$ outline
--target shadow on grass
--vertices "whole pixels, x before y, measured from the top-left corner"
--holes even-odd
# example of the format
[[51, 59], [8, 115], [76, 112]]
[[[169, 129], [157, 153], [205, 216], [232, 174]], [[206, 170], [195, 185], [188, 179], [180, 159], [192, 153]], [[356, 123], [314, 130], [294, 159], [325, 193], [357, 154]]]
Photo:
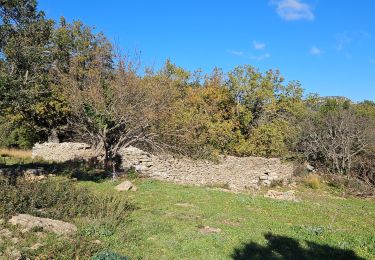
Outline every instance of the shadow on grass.
[[63, 176], [73, 178], [75, 178], [80, 181], [89, 181], [100, 182], [110, 177], [111, 174], [103, 170], [99, 169], [97, 164], [81, 160], [73, 160], [69, 161], [60, 163], [54, 162], [22, 162], [15, 164], [5, 165], [7, 164], [0, 164], [1, 175], [8, 178], [12, 182], [16, 181], [17, 178], [25, 175], [28, 170], [32, 171], [34, 175], [51, 174], [58, 176]]
[[345, 260], [360, 260], [365, 259], [356, 255], [355, 251], [335, 248], [327, 245], [322, 245], [306, 240], [307, 248], [303, 248], [300, 244], [299, 241], [289, 237], [274, 235], [269, 233], [264, 235], [268, 241], [266, 246], [260, 245], [256, 243], [252, 242], [244, 244], [243, 246], [235, 249], [231, 256], [233, 260], [263, 259], [271, 260], [290, 259], [306, 260], [315, 259], [334, 260], [332, 259]]

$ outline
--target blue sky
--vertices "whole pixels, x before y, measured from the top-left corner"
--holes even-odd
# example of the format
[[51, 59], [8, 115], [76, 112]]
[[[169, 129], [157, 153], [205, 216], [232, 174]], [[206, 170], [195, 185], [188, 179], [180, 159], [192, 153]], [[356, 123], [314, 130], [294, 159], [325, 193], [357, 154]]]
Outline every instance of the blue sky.
[[209, 73], [215, 66], [220, 67], [226, 72], [238, 65], [251, 64], [263, 70], [278, 68], [287, 80], [299, 80], [307, 92], [315, 92], [321, 95], [342, 95], [357, 101], [366, 99], [375, 100], [375, 0], [236, 0], [228, 1], [212, 0], [148, 1], [142, 0], [132, 1], [110, 0], [103, 1], [75, 0], [54, 1], [48, 0], [39, 0], [40, 8], [45, 11], [48, 17], [56, 19], [64, 15], [69, 21], [80, 20], [104, 33], [124, 50], [129, 51], [136, 49], [141, 51], [142, 61], [145, 65], [159, 67], [168, 57], [178, 65], [191, 70], [200, 68]]

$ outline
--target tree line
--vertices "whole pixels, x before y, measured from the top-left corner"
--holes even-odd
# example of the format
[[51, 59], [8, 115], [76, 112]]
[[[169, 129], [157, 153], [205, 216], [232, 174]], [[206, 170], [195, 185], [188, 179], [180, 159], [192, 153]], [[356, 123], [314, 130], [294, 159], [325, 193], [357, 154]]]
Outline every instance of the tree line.
[[306, 95], [298, 81], [286, 81], [278, 70], [261, 71], [250, 65], [242, 65], [225, 74], [219, 67], [206, 74], [199, 70], [192, 72], [178, 66], [168, 59], [161, 69], [147, 68], [141, 71], [141, 62], [137, 56], [124, 55], [102, 33], [98, 33], [78, 20], [69, 24], [63, 17], [57, 22], [48, 18], [38, 8], [36, 0], [0, 0], [0, 145], [21, 148], [29, 148], [36, 142], [43, 142], [54, 136], [63, 141], [85, 141], [93, 146], [105, 167], [116, 167], [116, 155], [123, 146], [138, 145], [145, 149], [167, 150], [197, 158], [214, 158], [220, 154], [243, 156], [288, 157], [305, 159], [329, 172], [341, 174], [354, 175], [370, 184], [374, 185], [375, 151], [375, 103], [371, 101], [356, 103], [341, 97], [322, 98], [317, 95]]

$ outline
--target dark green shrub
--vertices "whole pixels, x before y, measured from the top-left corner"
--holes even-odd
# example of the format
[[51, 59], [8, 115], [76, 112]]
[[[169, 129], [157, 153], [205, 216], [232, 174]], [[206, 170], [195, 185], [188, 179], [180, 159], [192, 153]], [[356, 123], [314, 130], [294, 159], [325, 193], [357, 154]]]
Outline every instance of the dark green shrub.
[[105, 250], [95, 254], [92, 258], [92, 260], [130, 260], [130, 258], [126, 256], [122, 256], [122, 255], [116, 253], [109, 250]]

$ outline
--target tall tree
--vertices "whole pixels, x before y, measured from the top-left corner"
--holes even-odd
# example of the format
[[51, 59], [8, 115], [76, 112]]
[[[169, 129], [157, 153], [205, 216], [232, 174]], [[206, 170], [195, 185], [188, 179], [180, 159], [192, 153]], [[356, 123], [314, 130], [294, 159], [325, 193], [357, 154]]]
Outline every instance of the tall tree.
[[71, 67], [68, 74], [62, 73], [61, 80], [66, 98], [70, 105], [71, 113], [68, 119], [69, 124], [76, 137], [92, 145], [96, 149], [98, 157], [103, 154], [102, 161], [106, 168], [112, 168], [115, 177], [118, 153], [121, 148], [142, 143], [158, 148], [166, 145], [162, 136], [169, 134], [167, 129], [162, 129], [164, 124], [173, 113], [174, 97], [173, 91], [168, 84], [148, 79], [143, 79], [137, 75], [133, 63], [118, 56], [116, 65], [109, 69], [106, 60], [106, 51], [96, 46], [93, 59], [88, 66], [83, 79], [79, 77], [80, 73], [80, 64], [74, 59], [78, 58], [72, 56]]

